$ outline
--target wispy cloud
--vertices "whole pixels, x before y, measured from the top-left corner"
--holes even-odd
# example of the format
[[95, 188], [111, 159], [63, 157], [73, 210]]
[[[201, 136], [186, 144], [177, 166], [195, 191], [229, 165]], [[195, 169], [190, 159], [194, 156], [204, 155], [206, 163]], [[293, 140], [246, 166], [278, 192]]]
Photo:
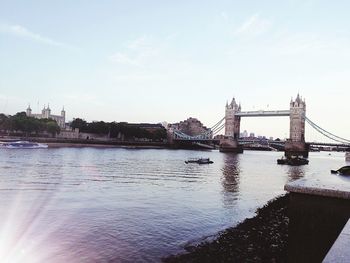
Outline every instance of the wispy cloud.
[[40, 43], [53, 46], [69, 48], [74, 48], [71, 46], [66, 44], [52, 39], [39, 34], [35, 33], [31, 31], [25, 27], [20, 25], [16, 25], [0, 24], [0, 33], [10, 34], [11, 35], [22, 38], [27, 39]]
[[112, 61], [122, 64], [133, 65], [133, 66], [137, 66], [141, 65], [141, 60], [139, 56], [136, 56], [132, 57], [132, 56], [125, 53], [119, 52], [117, 52], [110, 57]]
[[268, 31], [272, 25], [272, 23], [270, 20], [263, 18], [258, 14], [254, 14], [248, 18], [236, 29], [234, 33], [237, 35], [259, 35]]
[[141, 66], [150, 58], [155, 56], [158, 52], [158, 50], [152, 42], [152, 40], [148, 37], [141, 37], [132, 41], [127, 44], [124, 51], [122, 52], [117, 52], [110, 57], [111, 60], [118, 63], [130, 65], [135, 66]]
[[319, 35], [311, 34], [292, 34], [281, 38], [273, 47], [273, 51], [282, 55], [315, 54], [319, 55], [336, 54], [348, 55], [350, 51], [348, 47], [349, 44], [347, 40], [334, 38], [330, 42], [330, 40]]

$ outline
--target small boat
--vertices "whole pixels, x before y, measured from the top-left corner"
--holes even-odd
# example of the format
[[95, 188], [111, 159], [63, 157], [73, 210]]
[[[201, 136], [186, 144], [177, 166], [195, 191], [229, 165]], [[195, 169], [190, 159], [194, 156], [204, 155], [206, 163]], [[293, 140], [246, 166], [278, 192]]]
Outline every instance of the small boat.
[[206, 164], [210, 164], [214, 162], [209, 159], [211, 158], [191, 158], [185, 161], [186, 164], [191, 163]]
[[292, 156], [287, 158], [283, 156], [282, 158], [277, 160], [277, 164], [285, 164], [294, 166], [301, 165], [305, 165], [309, 163], [309, 160], [300, 156]]
[[350, 166], [344, 166], [337, 170], [331, 170], [332, 175], [333, 174], [346, 175], [350, 175]]
[[283, 156], [279, 159], [277, 159], [277, 164], [286, 164], [287, 162], [287, 158], [284, 156]]
[[0, 142], [0, 148], [13, 149], [33, 149], [46, 148], [49, 146], [46, 144], [38, 143], [34, 142], [24, 141], [15, 141], [13, 142]]
[[288, 159], [288, 164], [291, 165], [305, 165], [309, 163], [309, 162], [310, 161], [305, 158], [298, 156], [294, 157], [292, 157]]

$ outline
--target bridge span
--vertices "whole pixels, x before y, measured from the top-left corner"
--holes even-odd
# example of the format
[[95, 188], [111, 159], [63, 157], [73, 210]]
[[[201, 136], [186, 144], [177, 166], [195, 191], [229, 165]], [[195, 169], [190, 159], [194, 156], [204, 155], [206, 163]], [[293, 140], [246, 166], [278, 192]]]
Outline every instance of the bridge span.
[[265, 117], [278, 116], [290, 116], [290, 110], [283, 110], [269, 111], [265, 111], [262, 110], [258, 111], [242, 111], [235, 113], [235, 116], [244, 117], [260, 117], [267, 116]]

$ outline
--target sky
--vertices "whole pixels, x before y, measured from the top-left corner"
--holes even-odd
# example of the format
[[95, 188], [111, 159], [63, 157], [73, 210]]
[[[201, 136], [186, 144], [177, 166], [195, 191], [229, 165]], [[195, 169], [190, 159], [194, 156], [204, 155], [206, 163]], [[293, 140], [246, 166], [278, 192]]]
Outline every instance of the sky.
[[[79, 117], [89, 121], [97, 120], [158, 123], [163, 121], [174, 123], [192, 117], [198, 118], [206, 127], [211, 127], [224, 116], [226, 101], [231, 101], [232, 97], [241, 103], [243, 111], [256, 110], [280, 110], [289, 109], [289, 101], [299, 93], [306, 101], [306, 116], [321, 127], [341, 137], [350, 138], [349, 108], [350, 88], [350, 34], [349, 1], [288, 0], [284, 1], [250, 1], [218, 0], [214, 1], [192, 0], [167, 1], [69, 0], [33, 0], [29, 1], [9, 0], [0, 0], [0, 111], [10, 115], [25, 110], [29, 103], [34, 113], [39, 111], [49, 103], [53, 114], [59, 114], [64, 105], [68, 120]], [[241, 129], [255, 134], [284, 138], [289, 136], [289, 117], [242, 118]], [[323, 137], [307, 126], [305, 138], [309, 141], [324, 141]]]

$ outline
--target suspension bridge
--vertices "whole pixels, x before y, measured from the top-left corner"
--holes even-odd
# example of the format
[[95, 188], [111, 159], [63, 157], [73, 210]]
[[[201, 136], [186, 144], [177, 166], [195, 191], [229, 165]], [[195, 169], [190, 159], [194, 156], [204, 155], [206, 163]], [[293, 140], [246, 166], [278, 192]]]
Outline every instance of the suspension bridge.
[[[236, 103], [234, 98], [230, 104], [226, 103], [226, 109], [225, 116], [223, 117], [209, 129], [202, 133], [194, 135], [187, 134], [180, 130], [174, 129], [172, 132], [172, 138], [175, 142], [185, 142], [194, 144], [205, 147], [205, 145], [216, 144], [220, 144], [220, 149], [238, 151], [242, 145], [250, 143], [256, 143], [256, 140], [253, 140], [239, 137], [240, 131], [240, 119], [243, 117], [259, 117], [282, 116], [286, 116], [290, 118], [290, 138], [285, 142], [281, 141], [277, 142], [275, 141], [270, 143], [285, 147], [286, 151], [294, 154], [295, 152], [307, 155], [310, 146], [318, 146], [341, 147], [346, 148], [350, 147], [350, 140], [339, 136], [321, 127], [307, 117], [306, 116], [306, 107], [305, 100], [302, 100], [298, 93], [296, 100], [291, 100], [289, 110], [261, 111], [241, 111], [241, 106]], [[305, 142], [305, 122], [311, 126], [315, 130], [326, 138], [335, 142], [331, 143]], [[225, 135], [219, 138], [215, 137], [217, 135], [224, 130]]]

